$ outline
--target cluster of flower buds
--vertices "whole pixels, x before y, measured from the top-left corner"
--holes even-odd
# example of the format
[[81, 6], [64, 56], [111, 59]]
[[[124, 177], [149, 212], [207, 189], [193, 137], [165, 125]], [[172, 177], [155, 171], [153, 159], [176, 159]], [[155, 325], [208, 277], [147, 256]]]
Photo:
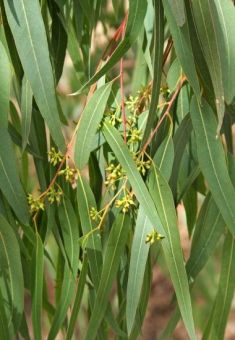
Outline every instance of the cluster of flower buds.
[[58, 151], [58, 153], [53, 146], [50, 151], [48, 153], [50, 163], [54, 166], [55, 166], [60, 163], [63, 159], [63, 155]]
[[48, 192], [46, 196], [47, 196], [48, 200], [51, 204], [55, 202], [59, 204], [61, 201], [62, 195], [63, 197], [63, 192], [61, 188], [58, 188], [57, 190], [53, 187], [51, 187]]
[[104, 116], [105, 118], [111, 125], [116, 127], [117, 126], [122, 122], [122, 120], [120, 116], [120, 108], [114, 109], [111, 108], [110, 110], [106, 111]]
[[64, 176], [66, 181], [71, 183], [73, 184], [76, 180], [77, 173], [77, 169], [73, 168], [71, 168], [68, 164], [65, 168], [65, 169], [60, 170], [58, 173], [58, 175], [62, 175]]
[[116, 200], [115, 205], [116, 207], [121, 208], [123, 213], [127, 213], [129, 210], [131, 206], [135, 206], [135, 204], [131, 195], [130, 194], [126, 194], [124, 197], [118, 200]]
[[94, 207], [92, 207], [89, 213], [89, 215], [93, 221], [97, 222], [101, 220], [101, 212], [97, 211]]
[[148, 243], [151, 245], [157, 241], [164, 239], [164, 236], [158, 233], [157, 231], [153, 230], [151, 233], [147, 234], [145, 241], [146, 245]]
[[27, 198], [30, 209], [31, 214], [32, 213], [36, 213], [40, 210], [44, 210], [45, 208], [43, 201], [41, 198], [36, 198], [32, 196], [34, 195], [30, 194], [29, 193]]
[[111, 163], [106, 169], [107, 174], [106, 177], [105, 185], [110, 186], [114, 191], [116, 188], [116, 187], [115, 183], [119, 180], [123, 178], [124, 174], [124, 172], [120, 164], [116, 165], [113, 163]]
[[141, 141], [142, 137], [141, 134], [142, 136], [142, 131], [136, 128], [135, 128], [128, 130], [128, 136], [127, 134], [128, 140], [128, 142], [126, 143], [130, 144], [139, 143], [137, 142]]
[[136, 164], [138, 170], [143, 176], [145, 175], [147, 170], [150, 169], [151, 165], [151, 161], [149, 160], [144, 160], [142, 156], [142, 158], [138, 158], [135, 154], [134, 159], [134, 160]]

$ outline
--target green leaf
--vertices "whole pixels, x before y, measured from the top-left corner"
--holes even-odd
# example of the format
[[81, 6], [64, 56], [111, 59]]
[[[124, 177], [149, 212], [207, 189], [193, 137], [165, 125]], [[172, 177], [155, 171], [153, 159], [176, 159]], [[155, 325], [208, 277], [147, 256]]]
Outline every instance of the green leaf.
[[43, 264], [44, 250], [43, 245], [40, 237], [38, 233], [36, 233], [35, 248], [33, 252], [32, 265], [31, 271], [32, 275], [32, 290], [31, 288], [32, 294], [32, 320], [34, 336], [34, 340], [40, 340], [41, 338], [42, 322], [41, 324], [42, 308], [43, 285], [43, 274], [44, 262]]
[[[170, 272], [171, 279], [173, 283], [178, 303], [182, 317], [189, 333], [190, 337], [195, 338], [191, 302], [187, 277], [185, 268], [183, 255], [180, 242], [180, 238], [177, 223], [177, 218], [172, 193], [166, 181], [159, 171], [155, 166], [149, 180], [149, 190], [159, 214], [161, 221], [162, 221], [168, 242], [162, 241], [162, 247], [164, 251], [165, 259]], [[169, 247], [166, 252], [165, 247]]]
[[189, 279], [191, 278], [194, 280], [199, 273], [203, 268], [207, 262], [207, 261], [215, 249], [218, 241], [224, 231], [225, 225], [224, 221], [213, 199], [209, 193], [203, 204], [195, 227], [195, 231], [193, 235], [192, 245], [189, 260], [187, 261], [186, 268]]
[[111, 83], [106, 84], [98, 89], [93, 95], [86, 106], [83, 112], [78, 126], [76, 142], [75, 149], [75, 161], [79, 169], [81, 169], [87, 164], [89, 157], [90, 153], [93, 148], [93, 140], [100, 122], [103, 116], [106, 105], [111, 91], [112, 85], [112, 81]]
[[198, 98], [200, 97], [200, 88], [198, 80], [195, 66], [194, 57], [192, 51], [191, 43], [189, 38], [188, 23], [186, 22], [183, 27], [179, 27], [176, 22], [171, 8], [168, 2], [164, 1], [163, 3], [166, 16], [170, 31], [172, 35], [175, 50], [178, 58], [185, 74], [189, 82]]
[[68, 199], [64, 199], [63, 203], [60, 207], [59, 212], [59, 217], [65, 251], [68, 259], [69, 260], [64, 262], [63, 279], [61, 289], [61, 293], [60, 297], [55, 313], [51, 328], [48, 336], [48, 340], [56, 339], [55, 338], [59, 330], [62, 326], [67, 314], [68, 309], [71, 303], [74, 293], [76, 282], [76, 276], [78, 264], [79, 254], [79, 243], [78, 224], [76, 216], [74, 211], [72, 205]]
[[168, 134], [158, 148], [154, 156], [153, 160], [159, 170], [166, 180], [170, 180], [169, 179], [171, 175], [174, 157], [174, 146], [171, 135], [171, 129], [170, 129]]
[[91, 190], [86, 180], [82, 178], [79, 173], [78, 177], [77, 188], [77, 201], [82, 230], [84, 236], [92, 232], [85, 243], [87, 251], [88, 261], [92, 280], [95, 287], [98, 288], [100, 280], [100, 276], [102, 265], [101, 242], [99, 234], [91, 231], [94, 229], [91, 219], [90, 215], [90, 211], [92, 207], [96, 208], [96, 204], [95, 199]]
[[202, 102], [202, 107], [198, 102], [195, 96], [194, 96], [191, 102], [191, 117], [196, 137], [197, 150], [199, 163], [203, 174], [204, 175], [210, 189], [213, 197], [222, 215], [227, 226], [233, 235], [235, 235], [235, 191], [229, 176], [222, 144], [219, 138], [216, 138], [216, 127], [217, 125], [215, 117], [210, 107], [204, 99]]
[[220, 278], [218, 290], [215, 302], [208, 323], [206, 330], [203, 336], [203, 339], [214, 339], [213, 334], [216, 334], [217, 339], [223, 339], [226, 325], [233, 298], [235, 286], [235, 244], [234, 237], [228, 231], [224, 244], [222, 258]]
[[81, 306], [81, 301], [83, 296], [87, 273], [88, 268], [88, 264], [87, 257], [85, 257], [83, 261], [82, 268], [81, 272], [80, 272], [76, 295], [69, 323], [66, 340], [68, 340], [72, 339], [77, 319], [78, 314]]
[[5, 310], [4, 302], [2, 294], [0, 288], [0, 337], [3, 339], [10, 339], [10, 334], [8, 328], [7, 320], [7, 316]]
[[145, 242], [147, 234], [153, 231], [153, 227], [145, 213], [143, 208], [140, 206], [137, 217], [133, 240], [132, 242], [131, 251], [130, 264], [129, 269], [126, 298], [126, 318], [128, 334], [130, 334], [132, 330], [136, 316], [137, 309], [139, 304], [144, 277], [145, 270], [147, 262], [150, 244]]
[[13, 149], [10, 138], [7, 132], [4, 127], [0, 127], [0, 188], [7, 199], [9, 204], [12, 208], [19, 219], [22, 223], [27, 224], [29, 216], [28, 213], [28, 209], [26, 197], [20, 182], [19, 175], [17, 171], [17, 166]]
[[61, 127], [55, 94], [55, 90], [52, 69], [50, 62], [48, 47], [46, 34], [40, 10], [40, 6], [38, 1], [15, 0], [4, 0], [4, 3], [7, 17], [15, 42], [16, 46], [24, 71], [29, 82], [36, 102], [42, 115], [47, 123], [53, 139], [62, 152], [65, 148], [64, 138], [61, 131]]
[[180, 26], [180, 27], [184, 25], [186, 18], [185, 20], [185, 16], [184, 1], [182, 0], [167, 0], [171, 7], [171, 10], [174, 15], [176, 21], [178, 26]]
[[24, 303], [24, 285], [22, 267], [19, 246], [14, 232], [11, 227], [2, 215], [0, 215], [0, 264], [1, 270], [0, 285], [3, 298], [6, 303], [5, 305], [5, 309], [7, 317], [7, 323], [9, 328], [12, 324], [16, 333], [20, 325], [23, 311]]
[[22, 84], [21, 103], [22, 124], [22, 149], [24, 150], [28, 144], [28, 140], [30, 131], [31, 120], [32, 110], [32, 99], [33, 101], [32, 91], [29, 82], [25, 76], [24, 76]]
[[102, 68], [85, 84], [84, 84], [82, 88], [72, 95], [76, 95], [82, 93], [86, 88], [94, 83], [110, 70], [122, 57], [128, 50], [136, 40], [140, 31], [141, 31], [146, 11], [147, 7], [147, 0], [129, 0], [129, 11], [128, 20], [126, 28], [125, 37]]
[[96, 298], [94, 306], [92, 310], [91, 318], [89, 322], [88, 328], [85, 339], [90, 340], [95, 339], [97, 334], [98, 329], [106, 311], [108, 303], [108, 299], [112, 285], [114, 279], [117, 272], [120, 261], [121, 256], [123, 252], [127, 239], [129, 231], [130, 225], [130, 220], [129, 216], [124, 214], [120, 213], [117, 217], [112, 228], [108, 239], [106, 248], [105, 249], [103, 266]]
[[[150, 221], [160, 234], [167, 237], [162, 241], [163, 249], [174, 287], [177, 293], [183, 319], [190, 335], [194, 339], [195, 337], [191, 306], [189, 291], [182, 253], [180, 245], [176, 222], [176, 218], [174, 206], [170, 190], [165, 180], [161, 177], [161, 185], [164, 185], [164, 205], [162, 199], [162, 192], [160, 191], [158, 196], [154, 196], [158, 193], [152, 192], [153, 197], [151, 197], [139, 173], [130, 153], [117, 130], [106, 122], [103, 127], [103, 132], [106, 139], [123, 168], [126, 172], [128, 178], [132, 186], [134, 192], [140, 204], [143, 208]], [[165, 206], [169, 209], [170, 223], [176, 226], [169, 229], [169, 221], [165, 213], [164, 206]], [[159, 184], [159, 174], [157, 174], [156, 183]], [[158, 204], [152, 200], [157, 198]], [[171, 232], [173, 233], [174, 237], [172, 238]], [[160, 221], [159, 215], [161, 215], [161, 219]], [[158, 212], [156, 209], [157, 206]]]
[[173, 195], [175, 202], [177, 199], [177, 185], [181, 162], [185, 148], [190, 138], [190, 137], [192, 130], [192, 124], [189, 113], [188, 113], [182, 121], [175, 134], [173, 139], [175, 155], [173, 165], [172, 172], [170, 180], [170, 184]]
[[224, 92], [222, 74], [222, 70], [223, 58], [227, 61], [227, 57], [225, 54], [223, 43], [222, 28], [220, 24], [214, 0], [198, 0], [192, 2], [193, 14], [197, 29], [201, 45], [205, 58], [211, 77], [216, 98], [215, 101], [216, 106], [219, 120], [218, 123], [218, 132], [220, 129], [222, 124], [224, 113], [225, 108], [224, 101]]
[[5, 85], [1, 87], [0, 96], [0, 125], [5, 127], [7, 129], [8, 124], [9, 104], [10, 99], [10, 95], [11, 77], [12, 77], [11, 70], [11, 65], [6, 51], [1, 41], [0, 42], [0, 76], [1, 82]]
[[162, 3], [161, 1], [154, 1], [155, 14], [154, 27], [154, 45], [153, 68], [153, 72], [152, 91], [148, 117], [144, 134], [142, 141], [142, 146], [145, 143], [151, 131], [154, 122], [156, 118], [156, 113], [160, 90], [162, 71], [163, 52], [164, 40], [164, 15]]
[[230, 104], [234, 98], [235, 94], [235, 77], [233, 76], [235, 73], [235, 66], [234, 62], [235, 56], [235, 42], [233, 38], [233, 34], [235, 29], [235, 15], [234, 6], [231, 1], [227, 0], [222, 1], [214, 0], [215, 4], [217, 8], [219, 24], [217, 25], [222, 27], [222, 36], [219, 36], [219, 43], [224, 42], [223, 49], [219, 49], [221, 59], [222, 69], [223, 82], [224, 92], [225, 99], [228, 104]]

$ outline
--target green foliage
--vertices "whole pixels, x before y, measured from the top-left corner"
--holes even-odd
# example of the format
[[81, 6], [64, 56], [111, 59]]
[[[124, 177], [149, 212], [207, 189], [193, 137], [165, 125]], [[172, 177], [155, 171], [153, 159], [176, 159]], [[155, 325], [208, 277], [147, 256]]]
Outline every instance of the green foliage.
[[[203, 339], [223, 339], [235, 290], [235, 180], [234, 142], [235, 92], [234, 74], [235, 66], [235, 12], [233, 0], [205, 0], [186, 1], [158, 0], [129, 0], [127, 8], [124, 1], [26, 0], [1, 0], [0, 53], [0, 113], [0, 339], [14, 338], [35, 339], [55, 339], [59, 333], [66, 339], [108, 339], [112, 333], [118, 339], [136, 339], [141, 333], [151, 288], [152, 271], [158, 265], [173, 285], [172, 305], [174, 312], [160, 338], [170, 338], [181, 317], [190, 339], [196, 339], [195, 328]], [[178, 207], [184, 208], [190, 251], [187, 260], [182, 249], [181, 230]], [[209, 274], [215, 285], [211, 290], [206, 281]], [[199, 297], [205, 302], [205, 306], [198, 303]], [[200, 314], [207, 316], [207, 321], [201, 319]], [[96, 38], [102, 29], [102, 39]]]

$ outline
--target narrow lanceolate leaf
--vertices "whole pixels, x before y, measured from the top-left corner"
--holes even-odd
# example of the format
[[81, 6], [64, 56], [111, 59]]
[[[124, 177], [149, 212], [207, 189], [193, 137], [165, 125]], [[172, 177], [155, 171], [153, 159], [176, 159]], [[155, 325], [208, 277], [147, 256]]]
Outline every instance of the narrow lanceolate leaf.
[[5, 309], [5, 305], [1, 291], [1, 288], [0, 290], [0, 337], [3, 339], [8, 339], [10, 338], [10, 334], [8, 328], [7, 318]]
[[233, 298], [235, 286], [235, 243], [234, 238], [229, 231], [225, 239], [222, 258], [220, 278], [218, 290], [214, 306], [208, 322], [208, 326], [206, 329], [206, 337], [204, 333], [203, 339], [214, 339], [214, 333], [218, 339], [223, 339], [226, 325]]
[[86, 281], [86, 277], [88, 268], [88, 263], [86, 255], [83, 261], [82, 268], [82, 269], [79, 276], [79, 280], [77, 286], [77, 290], [75, 299], [69, 323], [66, 340], [68, 340], [72, 339], [77, 319], [78, 314], [80, 309], [85, 285]]
[[184, 117], [184, 118], [181, 123], [176, 132], [173, 139], [174, 145], [175, 155], [173, 164], [172, 173], [170, 180], [170, 184], [173, 195], [175, 202], [177, 199], [177, 189], [178, 177], [180, 169], [181, 162], [185, 148], [189, 140], [192, 130], [192, 124], [191, 119], [189, 114]]
[[25, 76], [24, 76], [22, 84], [21, 103], [22, 124], [22, 149], [24, 150], [28, 143], [28, 141], [30, 130], [31, 121], [32, 109], [32, 104], [33, 96], [31, 88], [29, 82]]
[[84, 91], [84, 89], [91, 85], [99, 79], [105, 74], [117, 63], [133, 44], [137, 38], [142, 28], [147, 7], [147, 0], [129, 0], [129, 11], [128, 20], [126, 28], [125, 37], [111, 56], [102, 68], [79, 90], [72, 95], [78, 94]]
[[198, 102], [195, 96], [194, 96], [191, 102], [191, 117], [196, 137], [197, 149], [199, 164], [203, 173], [216, 203], [227, 226], [233, 235], [235, 235], [235, 191], [229, 176], [222, 144], [219, 138], [216, 138], [216, 133], [217, 123], [212, 110], [205, 100], [202, 101], [202, 107]]
[[132, 330], [136, 316], [137, 308], [139, 304], [144, 277], [145, 270], [147, 262], [150, 244], [145, 242], [147, 234], [153, 231], [153, 227], [145, 213], [143, 208], [140, 206], [137, 217], [133, 240], [132, 242], [130, 264], [128, 278], [127, 290], [126, 313], [126, 318], [128, 334], [130, 334]]
[[24, 287], [22, 267], [19, 246], [16, 238], [11, 226], [8, 223], [2, 215], [0, 215], [0, 265], [2, 273], [0, 279], [1, 292], [5, 303], [5, 309], [7, 317], [7, 324], [9, 328], [13, 326], [15, 331], [19, 328], [21, 320], [23, 310], [24, 302]]
[[16, 215], [22, 223], [27, 224], [29, 216], [26, 197], [20, 182], [19, 175], [17, 171], [17, 166], [16, 161], [14, 157], [14, 151], [12, 146], [10, 137], [8, 133], [4, 128], [5, 127], [0, 127], [0, 188], [8, 201], [9, 205], [11, 206], [14, 211]]
[[4, 0], [4, 3], [7, 17], [15, 42], [16, 46], [24, 71], [32, 89], [34, 96], [36, 102], [42, 115], [47, 123], [53, 139], [60, 149], [64, 151], [65, 145], [61, 129], [55, 94], [55, 90], [52, 69], [50, 62], [48, 47], [46, 33], [41, 14], [39, 2], [38, 1], [16, 0]]
[[154, 46], [153, 69], [153, 73], [152, 92], [150, 105], [148, 117], [144, 134], [142, 141], [143, 146], [147, 139], [152, 128], [152, 126], [156, 118], [156, 113], [159, 96], [161, 80], [162, 70], [163, 51], [164, 39], [164, 14], [162, 2], [157, 0], [154, 3], [155, 10], [154, 31]]
[[[167, 236], [168, 242], [162, 241], [162, 247], [170, 247], [167, 255], [165, 251], [165, 259], [169, 269], [171, 267], [170, 274], [174, 287], [181, 314], [189, 333], [192, 338], [195, 338], [191, 302], [189, 291], [189, 288], [187, 276], [184, 264], [184, 260], [180, 242], [177, 220], [173, 198], [170, 188], [164, 178], [155, 166], [150, 176], [149, 183], [150, 192], [156, 206]], [[173, 254], [170, 257], [169, 253]]]
[[[84, 236], [90, 233], [94, 229], [90, 215], [90, 211], [92, 207], [96, 208], [96, 204], [95, 199], [91, 190], [88, 184], [85, 179], [83, 179], [79, 174], [77, 185], [77, 201], [82, 230]], [[95, 232], [90, 235], [85, 243], [91, 275], [92, 280], [95, 288], [98, 288], [100, 278], [101, 268], [102, 268], [101, 241], [99, 235]]]
[[174, 146], [173, 141], [171, 136], [171, 132], [170, 130], [168, 134], [161, 144], [157, 150], [154, 156], [153, 160], [156, 165], [161, 173], [167, 181], [168, 181], [171, 175], [174, 157]]
[[224, 42], [224, 49], [220, 51], [221, 60], [222, 66], [222, 72], [224, 92], [225, 99], [227, 103], [231, 103], [234, 98], [235, 94], [235, 76], [234, 78], [235, 70], [235, 65], [234, 61], [235, 57], [235, 41], [233, 37], [233, 34], [235, 30], [235, 13], [234, 6], [232, 2], [228, 0], [221, 1], [217, 0], [214, 0], [218, 13], [218, 18], [223, 34], [221, 38], [220, 36], [219, 42]]
[[171, 8], [168, 1], [163, 1], [164, 9], [172, 36], [176, 53], [185, 74], [197, 97], [200, 97], [200, 88], [197, 76], [195, 65], [190, 39], [189, 36], [188, 25], [187, 21], [183, 26], [184, 27], [179, 27], [177, 24]]
[[91, 340], [96, 338], [97, 333], [98, 329], [106, 311], [108, 303], [108, 300], [113, 281], [116, 275], [120, 261], [127, 239], [129, 231], [130, 225], [130, 216], [120, 213], [117, 217], [112, 228], [108, 239], [107, 244], [104, 255], [104, 261], [98, 290], [94, 306], [92, 310], [91, 319], [90, 319], [86, 336], [85, 340]]
[[195, 227], [195, 231], [193, 235], [192, 245], [189, 260], [187, 261], [186, 268], [189, 279], [191, 278], [194, 280], [199, 273], [203, 268], [207, 262], [207, 261], [215, 249], [219, 239], [223, 233], [225, 228], [225, 224], [220, 212], [211, 195], [212, 194], [208, 194], [203, 204]]
[[90, 153], [92, 150], [93, 142], [97, 129], [102, 118], [106, 107], [107, 101], [111, 92], [112, 82], [106, 84], [97, 90], [89, 101], [84, 110], [78, 127], [77, 134], [75, 149], [75, 161], [79, 169], [81, 169], [87, 164], [89, 157]]
[[195, 21], [201, 45], [205, 58], [211, 77], [216, 98], [215, 103], [216, 104], [219, 121], [218, 122], [218, 128], [220, 129], [223, 119], [225, 106], [224, 105], [224, 92], [222, 76], [222, 70], [223, 58], [227, 64], [227, 57], [225, 53], [222, 28], [219, 19], [214, 0], [198, 0], [192, 2], [193, 14]]
[[78, 224], [76, 216], [72, 205], [69, 200], [65, 199], [60, 207], [59, 212], [59, 217], [63, 240], [64, 247], [67, 257], [67, 261], [65, 261], [63, 273], [63, 279], [61, 289], [61, 294], [60, 299], [58, 303], [52, 324], [48, 338], [48, 340], [56, 339], [55, 338], [59, 330], [63, 325], [65, 319], [74, 294], [75, 287], [76, 283], [76, 273], [78, 265], [79, 253], [79, 243]]
[[41, 332], [42, 326], [41, 322], [42, 310], [43, 284], [43, 279], [44, 271], [43, 273], [44, 262], [43, 264], [44, 250], [43, 245], [40, 237], [38, 233], [36, 234], [35, 247], [32, 262], [32, 318], [34, 337], [37, 340], [41, 340]]
[[[172, 280], [178, 299], [182, 316], [189, 334], [193, 340], [195, 339], [195, 335], [189, 291], [182, 253], [180, 245], [178, 231], [175, 219], [176, 219], [174, 207], [169, 187], [163, 178], [161, 180], [164, 184], [164, 189], [167, 202], [162, 201], [162, 195], [158, 205], [153, 201], [154, 197], [151, 196], [140, 175], [129, 151], [117, 130], [109, 124], [105, 123], [103, 128], [103, 132], [106, 139], [123, 168], [126, 172], [129, 181], [138, 200], [142, 206], [152, 225], [156, 228], [159, 233], [166, 237], [163, 241], [163, 249]], [[166, 217], [163, 209], [165, 205], [168, 206], [171, 220], [171, 224], [169, 229], [169, 221]], [[157, 211], [155, 206], [160, 207], [161, 210]], [[159, 216], [161, 212], [161, 221]], [[172, 228], [172, 222], [175, 227]], [[171, 232], [173, 233], [174, 237], [172, 237]]]
[[10, 95], [11, 75], [11, 68], [10, 61], [9, 61], [7, 53], [1, 41], [0, 42], [0, 77], [2, 85], [1, 87], [0, 96], [0, 126], [4, 126], [7, 130], [8, 122], [9, 105]]
[[171, 7], [172, 13], [173, 13], [178, 26], [183, 26], [185, 22], [185, 14], [184, 1], [182, 0], [167, 0]]

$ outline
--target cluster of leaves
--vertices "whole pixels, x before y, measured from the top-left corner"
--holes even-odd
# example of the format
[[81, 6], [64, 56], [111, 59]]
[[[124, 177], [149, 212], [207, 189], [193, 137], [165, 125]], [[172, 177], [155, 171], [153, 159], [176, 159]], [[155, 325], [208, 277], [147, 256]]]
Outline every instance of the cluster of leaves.
[[[78, 315], [82, 304], [90, 320], [82, 337], [86, 339], [107, 339], [111, 331], [119, 338], [136, 339], [140, 333], [149, 298], [152, 268], [157, 263], [171, 279], [175, 296], [175, 311], [160, 338], [170, 337], [181, 317], [191, 340], [196, 338], [195, 324], [205, 339], [223, 339], [235, 287], [235, 167], [233, 126], [235, 114], [235, 41], [232, 34], [235, 29], [235, 12], [233, 0], [183, 0], [130, 0], [127, 14], [123, 1], [114, 0], [110, 11], [110, 1], [45, 0], [1, 0], [0, 53], [0, 77], [2, 85], [0, 95], [0, 338], [11, 339], [20, 335], [25, 339], [42, 339], [42, 325], [51, 325], [44, 330], [50, 340], [55, 339], [59, 331], [64, 332], [65, 339], [71, 339], [80, 326]], [[74, 105], [89, 88], [88, 99], [70, 139], [65, 140], [63, 131], [69, 120], [67, 104]], [[72, 85], [74, 98], [62, 96], [56, 89], [66, 63], [66, 51], [72, 60], [73, 80], [79, 90]], [[183, 255], [176, 209], [182, 202], [185, 208], [188, 232], [191, 243], [190, 254], [186, 263]], [[98, 23], [116, 31], [105, 51], [92, 54], [94, 32]], [[203, 284], [209, 269], [212, 280], [210, 290], [203, 294], [207, 307], [197, 306], [197, 291]], [[222, 253], [219, 279], [217, 269], [207, 266], [215, 263], [214, 254]], [[135, 67], [126, 71], [124, 55], [132, 64], [134, 56]], [[31, 313], [24, 304], [26, 291], [31, 300]], [[116, 304], [110, 297], [110, 292], [116, 282]], [[131, 86], [130, 97], [124, 97], [124, 85]], [[207, 316], [206, 328], [200, 315]], [[40, 195], [31, 194], [39, 189]]]

